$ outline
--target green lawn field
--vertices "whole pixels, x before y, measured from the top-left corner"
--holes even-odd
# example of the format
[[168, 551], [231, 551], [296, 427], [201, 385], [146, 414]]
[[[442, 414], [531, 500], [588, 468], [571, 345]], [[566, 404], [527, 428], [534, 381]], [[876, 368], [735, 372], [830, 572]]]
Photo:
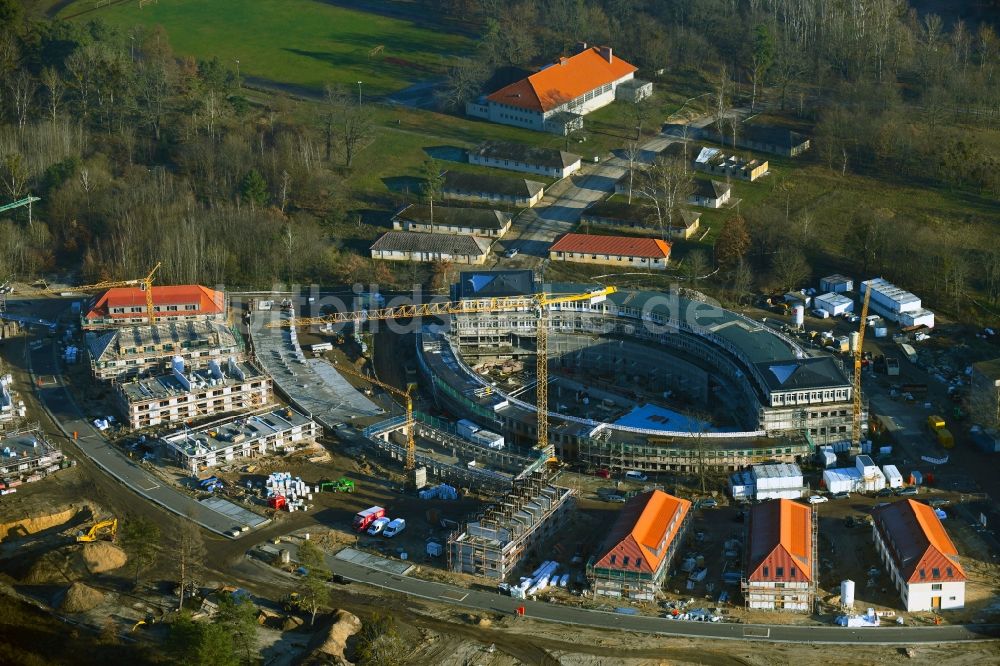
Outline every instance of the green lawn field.
[[[93, 0], [78, 0], [61, 9], [60, 17], [78, 20], [100, 18], [125, 31], [137, 26], [164, 26], [177, 53], [202, 58], [217, 57], [232, 68], [238, 58], [241, 76], [319, 89], [326, 83], [354, 85], [360, 80], [365, 94], [383, 94], [404, 88], [410, 83], [441, 76], [449, 62], [471, 50], [473, 43], [466, 37], [417, 26], [411, 22], [338, 7], [318, 0], [159, 0], [140, 9], [136, 0], [95, 9]], [[381, 46], [381, 54], [371, 52]]]

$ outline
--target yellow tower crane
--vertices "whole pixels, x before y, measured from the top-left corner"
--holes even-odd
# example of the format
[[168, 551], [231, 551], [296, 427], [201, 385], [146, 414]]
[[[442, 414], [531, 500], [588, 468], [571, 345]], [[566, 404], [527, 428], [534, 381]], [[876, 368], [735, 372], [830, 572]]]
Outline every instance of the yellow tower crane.
[[866, 321], [868, 314], [871, 291], [871, 285], [865, 291], [860, 319], [858, 339], [854, 354], [853, 401], [852, 445], [860, 446], [862, 434], [862, 395], [861, 384], [862, 350], [865, 335]]
[[405, 391], [370, 376], [367, 376], [348, 368], [345, 364], [336, 364], [336, 369], [340, 372], [363, 380], [369, 383], [380, 387], [404, 399], [406, 411], [406, 422], [407, 442], [405, 470], [410, 472], [416, 468], [415, 457], [416, 452], [412, 394], [417, 384], [409, 383]]
[[317, 317], [286, 319], [265, 324], [266, 328], [295, 327], [349, 323], [360, 324], [370, 320], [380, 320], [533, 310], [536, 315], [536, 377], [537, 447], [553, 457], [554, 448], [550, 445], [548, 435], [548, 372], [547, 353], [548, 311], [551, 306], [575, 302], [588, 301], [592, 304], [599, 303], [618, 290], [614, 286], [607, 286], [581, 293], [553, 295], [542, 293], [526, 296], [503, 297], [406, 305], [387, 308], [340, 313]]
[[153, 324], [155, 320], [155, 315], [152, 288], [154, 275], [162, 264], [158, 262], [147, 276], [135, 279], [112, 281], [106, 281], [94, 284], [54, 289], [45, 289], [46, 293], [57, 294], [68, 292], [76, 293], [83, 292], [100, 291], [113, 288], [138, 286], [144, 292], [149, 323]]

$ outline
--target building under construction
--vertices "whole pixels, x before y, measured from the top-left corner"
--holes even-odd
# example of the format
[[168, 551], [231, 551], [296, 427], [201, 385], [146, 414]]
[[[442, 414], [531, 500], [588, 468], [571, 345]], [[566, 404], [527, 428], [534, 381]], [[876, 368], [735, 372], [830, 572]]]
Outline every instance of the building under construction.
[[187, 370], [183, 358], [173, 361], [170, 373], [116, 384], [116, 401], [130, 428], [137, 429], [177, 422], [211, 415], [263, 407], [273, 401], [272, 380], [259, 366], [249, 361], [241, 362], [232, 357], [223, 363], [211, 359], [206, 368]]
[[490, 506], [475, 520], [466, 523], [464, 531], [453, 534], [448, 543], [448, 568], [453, 571], [477, 575], [501, 581], [505, 580], [525, 558], [530, 549], [559, 529], [564, 523], [569, 513], [573, 490], [548, 484], [543, 473], [537, 472], [524, 479], [515, 481], [512, 490], [496, 504]]
[[36, 428], [29, 429], [0, 436], [0, 487], [6, 492], [20, 484], [38, 480], [62, 468], [68, 464], [60, 450], [45, 440], [40, 430]]
[[192, 367], [206, 367], [211, 360], [222, 362], [231, 357], [242, 355], [241, 343], [226, 323], [214, 321], [182, 321], [122, 327], [103, 332], [88, 332], [85, 337], [94, 377], [100, 380], [118, 380], [138, 376], [149, 371], [159, 372], [166, 369], [170, 360], [175, 357], [179, 357]]

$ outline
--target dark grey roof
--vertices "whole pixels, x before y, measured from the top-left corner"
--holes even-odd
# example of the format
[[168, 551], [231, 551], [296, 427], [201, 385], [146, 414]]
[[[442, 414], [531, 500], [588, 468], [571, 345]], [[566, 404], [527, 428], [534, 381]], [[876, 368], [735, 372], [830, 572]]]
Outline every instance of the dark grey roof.
[[705, 198], [714, 199], [719, 198], [729, 191], [731, 187], [729, 184], [714, 180], [695, 179], [694, 184], [694, 191], [692, 195]]
[[[435, 224], [476, 229], [500, 230], [510, 222], [511, 216], [504, 212], [482, 208], [438, 206], [433, 209]], [[431, 220], [430, 206], [421, 204], [411, 204], [395, 215], [395, 219], [423, 224], [429, 224]]]
[[534, 275], [531, 270], [500, 270], [498, 271], [470, 271], [461, 273], [459, 281], [454, 287], [453, 297], [457, 300], [472, 298], [522, 296], [534, 294], [536, 289]]
[[589, 206], [584, 212], [582, 217], [602, 218], [609, 219], [638, 222], [646, 218], [647, 212], [640, 206], [636, 204], [630, 204], [625, 201], [613, 200], [601, 200]]
[[687, 209], [681, 209], [680, 214], [686, 228], [693, 226], [700, 220], [701, 212]]
[[447, 192], [451, 191], [465, 193], [489, 193], [515, 197], [533, 197], [544, 188], [544, 184], [539, 182], [507, 176], [491, 175], [463, 172], [447, 171], [444, 176], [443, 191]]
[[464, 235], [397, 231], [391, 231], [386, 233], [371, 246], [372, 251], [420, 252], [433, 253], [441, 253], [466, 256], [476, 256], [485, 254], [489, 247], [489, 241], [474, 236]]
[[744, 123], [738, 131], [743, 133], [744, 137], [748, 140], [756, 143], [773, 145], [789, 149], [799, 146], [809, 140], [808, 136], [793, 131], [786, 128], [776, 126], [748, 124]]
[[551, 168], [566, 168], [580, 161], [581, 157], [575, 154], [554, 149], [533, 146], [526, 144], [511, 142], [490, 141], [480, 145], [473, 153], [492, 159], [506, 159], [518, 161], [523, 163]]
[[818, 357], [760, 362], [756, 364], [760, 374], [766, 380], [769, 390], [801, 390], [817, 388], [828, 388], [834, 385], [848, 385], [849, 382], [844, 372], [831, 356]]

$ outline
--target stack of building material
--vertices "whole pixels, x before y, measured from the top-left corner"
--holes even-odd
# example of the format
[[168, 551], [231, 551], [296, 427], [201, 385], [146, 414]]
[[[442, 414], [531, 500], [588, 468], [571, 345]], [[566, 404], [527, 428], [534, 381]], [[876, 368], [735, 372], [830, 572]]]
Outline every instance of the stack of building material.
[[457, 490], [453, 487], [447, 484], [441, 484], [432, 488], [426, 489], [419, 491], [419, 497], [423, 500], [431, 500], [435, 499], [448, 500], [458, 500], [458, 495]]
[[286, 501], [284, 506], [290, 513], [299, 510], [306, 510], [305, 500], [312, 500], [311, 488], [299, 477], [293, 477], [287, 472], [274, 472], [265, 480], [265, 491], [268, 498], [284, 497]]

